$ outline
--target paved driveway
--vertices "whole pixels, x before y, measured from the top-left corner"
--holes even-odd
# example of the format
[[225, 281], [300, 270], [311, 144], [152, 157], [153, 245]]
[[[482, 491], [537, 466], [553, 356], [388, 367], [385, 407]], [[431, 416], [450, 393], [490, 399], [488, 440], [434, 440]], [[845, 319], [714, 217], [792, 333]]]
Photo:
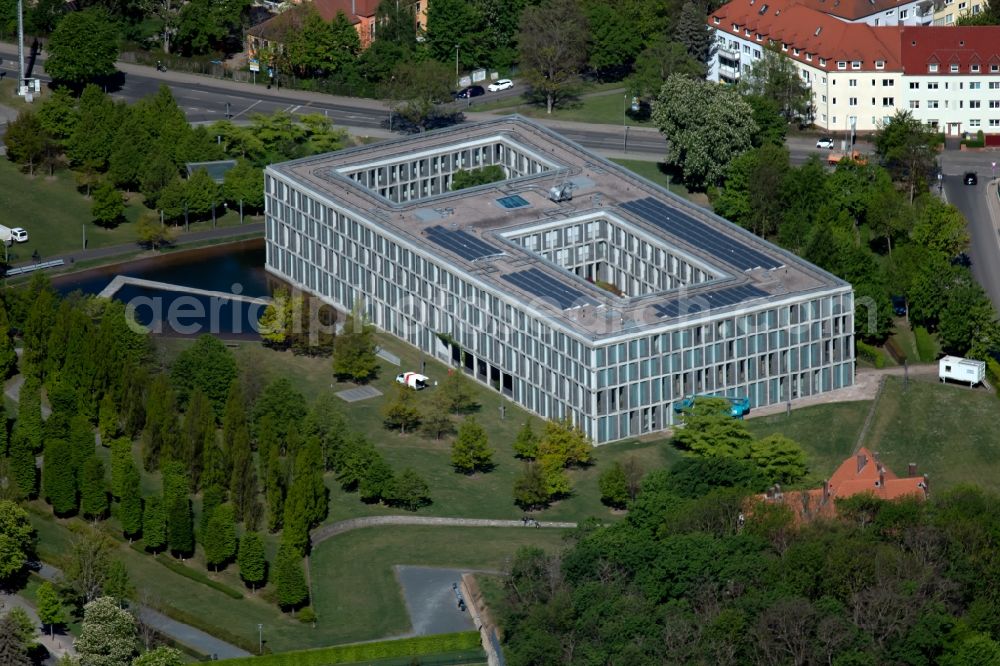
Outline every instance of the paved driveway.
[[396, 574], [402, 588], [414, 635], [428, 635], [450, 633], [476, 629], [468, 610], [463, 611], [458, 609], [458, 601], [452, 586], [461, 582], [462, 570], [406, 566], [396, 566]]

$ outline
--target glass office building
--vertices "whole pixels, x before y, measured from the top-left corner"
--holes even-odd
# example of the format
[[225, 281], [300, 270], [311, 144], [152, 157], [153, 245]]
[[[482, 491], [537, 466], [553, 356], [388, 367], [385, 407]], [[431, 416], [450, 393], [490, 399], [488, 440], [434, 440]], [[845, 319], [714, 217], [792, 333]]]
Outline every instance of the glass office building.
[[[375, 326], [466, 372], [542, 418], [570, 418], [598, 444], [665, 430], [675, 422], [675, 405], [686, 397], [703, 394], [748, 397], [752, 407], [781, 403], [851, 385], [854, 377], [854, 304], [851, 286], [803, 260], [593, 154], [536, 124], [516, 115], [269, 166], [265, 172], [267, 270], [344, 311], [359, 302]], [[503, 180], [453, 192], [454, 173], [495, 165], [503, 171]]]

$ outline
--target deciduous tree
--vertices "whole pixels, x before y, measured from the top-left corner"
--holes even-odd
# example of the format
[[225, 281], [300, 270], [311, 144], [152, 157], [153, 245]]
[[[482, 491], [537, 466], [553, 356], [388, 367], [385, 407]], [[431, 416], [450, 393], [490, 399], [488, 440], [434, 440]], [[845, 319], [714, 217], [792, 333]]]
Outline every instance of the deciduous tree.
[[443, 392], [437, 391], [427, 402], [426, 408], [421, 413], [420, 418], [421, 428], [423, 432], [440, 440], [443, 435], [454, 432], [455, 427], [449, 412], [449, 401]]
[[750, 75], [741, 78], [740, 82], [743, 93], [766, 99], [773, 100], [777, 103], [780, 113], [787, 122], [808, 122], [812, 117], [812, 93], [809, 85], [804, 82], [794, 61], [781, 53], [777, 44], [763, 49], [763, 57], [754, 60], [751, 66]]
[[235, 529], [235, 519], [232, 504], [222, 504], [214, 509], [208, 524], [208, 532], [205, 538], [204, 544], [206, 564], [218, 571], [219, 567], [228, 563], [235, 554], [237, 543]]
[[107, 180], [101, 182], [93, 192], [93, 203], [91, 209], [91, 214], [95, 223], [102, 227], [112, 228], [118, 225], [124, 218], [125, 206], [123, 195]]
[[26, 168], [29, 174], [33, 175], [37, 166], [43, 163], [47, 154], [51, 151], [50, 145], [52, 141], [43, 127], [36, 113], [29, 111], [20, 111], [16, 119], [8, 124], [4, 139], [8, 159]]
[[515, 481], [513, 489], [514, 502], [523, 509], [530, 510], [542, 507], [548, 504], [549, 498], [542, 470], [539, 464], [533, 461], [525, 464], [522, 472]]
[[333, 373], [339, 378], [361, 383], [366, 382], [375, 376], [379, 367], [377, 360], [373, 326], [364, 313], [362, 303], [357, 301], [346, 319], [342, 331], [336, 341], [333, 354]]
[[415, 428], [420, 423], [420, 413], [414, 402], [414, 391], [408, 387], [397, 383], [393, 386], [391, 399], [383, 408], [383, 423], [386, 428], [397, 430], [402, 434]]
[[302, 565], [302, 557], [296, 549], [283, 542], [279, 547], [275, 562], [275, 573], [274, 577], [277, 588], [278, 605], [285, 610], [295, 610], [307, 602], [309, 596]]
[[166, 515], [161, 497], [154, 495], [146, 498], [143, 504], [142, 537], [145, 547], [155, 553], [163, 549], [167, 544]]
[[27, 512], [11, 500], [1, 499], [0, 504], [0, 582], [6, 583], [22, 571], [24, 566], [35, 557], [35, 548], [37, 541], [36, 533], [29, 520]]
[[429, 485], [411, 468], [407, 467], [396, 477], [392, 495], [392, 502], [410, 511], [416, 511], [420, 508], [431, 503]]
[[513, 445], [514, 451], [517, 456], [524, 459], [533, 459], [537, 456], [538, 438], [533, 431], [530, 421], [526, 421], [519, 431]]
[[727, 166], [739, 154], [750, 148], [753, 136], [757, 129], [751, 108], [736, 90], [703, 81], [697, 81], [675, 74], [669, 77], [653, 105], [652, 119], [668, 141], [666, 161], [681, 168], [686, 182], [691, 187], [707, 187], [721, 182]]
[[578, 89], [580, 73], [586, 61], [589, 26], [579, 4], [574, 0], [547, 0], [537, 6], [526, 7], [521, 16], [519, 48], [521, 69], [533, 92], [544, 100], [547, 113], [551, 113], [554, 107], [572, 97]]
[[85, 604], [81, 635], [74, 641], [81, 663], [90, 666], [120, 666], [131, 663], [138, 650], [135, 621], [129, 612], [119, 607], [116, 601], [109, 597], [102, 597]]
[[64, 624], [67, 620], [66, 614], [60, 597], [56, 589], [49, 581], [45, 581], [38, 588], [35, 596], [38, 615], [42, 623], [49, 626], [50, 636], [54, 637], [54, 632], [55, 626]]
[[133, 660], [131, 666], [183, 666], [188, 662], [184, 655], [180, 650], [170, 647], [161, 645], [140, 655], [140, 656]]
[[204, 334], [198, 338], [192, 346], [184, 350], [176, 359], [171, 369], [171, 379], [176, 388], [178, 400], [182, 406], [187, 404], [188, 399], [195, 389], [199, 389], [206, 395], [211, 403], [217, 417], [221, 418], [231, 386], [238, 376], [236, 362], [232, 353], [221, 340], [211, 334]]
[[93, 455], [84, 464], [80, 476], [80, 489], [81, 511], [84, 516], [96, 520], [102, 519], [106, 515], [108, 508], [108, 495], [103, 462], [97, 457]]
[[68, 443], [63, 439], [53, 439], [46, 443], [43, 461], [43, 469], [42, 480], [44, 497], [52, 505], [53, 511], [56, 515], [63, 516], [74, 513], [78, 506], [78, 499], [72, 453]]
[[104, 8], [92, 7], [86, 10], [70, 12], [60, 21], [47, 44], [48, 58], [45, 65], [46, 71], [54, 80], [79, 85], [114, 73], [119, 50], [119, 37], [117, 27]]

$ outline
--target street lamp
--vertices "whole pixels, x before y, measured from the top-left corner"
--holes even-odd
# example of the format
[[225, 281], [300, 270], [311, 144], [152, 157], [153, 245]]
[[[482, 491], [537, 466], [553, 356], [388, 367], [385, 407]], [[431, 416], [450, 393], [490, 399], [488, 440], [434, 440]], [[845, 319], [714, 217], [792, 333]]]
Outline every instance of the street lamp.
[[455, 48], [456, 54], [455, 58], [456, 84], [457, 86], [459, 75], [459, 51], [460, 45], [456, 44]]
[[627, 132], [628, 128], [626, 118], [627, 120], [628, 96], [626, 92], [624, 96], [623, 107], [623, 152], [627, 152]]
[[259, 634], [259, 649], [258, 654], [262, 656], [262, 634], [263, 624], [259, 623], [257, 626]]

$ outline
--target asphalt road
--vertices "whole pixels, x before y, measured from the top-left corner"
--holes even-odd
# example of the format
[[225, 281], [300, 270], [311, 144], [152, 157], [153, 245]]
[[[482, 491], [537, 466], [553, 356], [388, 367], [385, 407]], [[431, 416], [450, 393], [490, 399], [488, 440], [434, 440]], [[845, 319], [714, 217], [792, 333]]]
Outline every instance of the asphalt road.
[[[946, 151], [940, 160], [944, 174], [944, 193], [948, 202], [956, 206], [967, 219], [970, 239], [969, 255], [972, 262], [973, 277], [982, 285], [993, 302], [996, 309], [1000, 310], [1000, 239], [986, 203], [986, 197], [990, 195], [987, 184], [992, 174], [991, 162], [1000, 159], [1000, 154], [993, 152], [968, 152]], [[979, 177], [977, 186], [964, 185], [963, 174], [968, 171], [976, 171]]]

